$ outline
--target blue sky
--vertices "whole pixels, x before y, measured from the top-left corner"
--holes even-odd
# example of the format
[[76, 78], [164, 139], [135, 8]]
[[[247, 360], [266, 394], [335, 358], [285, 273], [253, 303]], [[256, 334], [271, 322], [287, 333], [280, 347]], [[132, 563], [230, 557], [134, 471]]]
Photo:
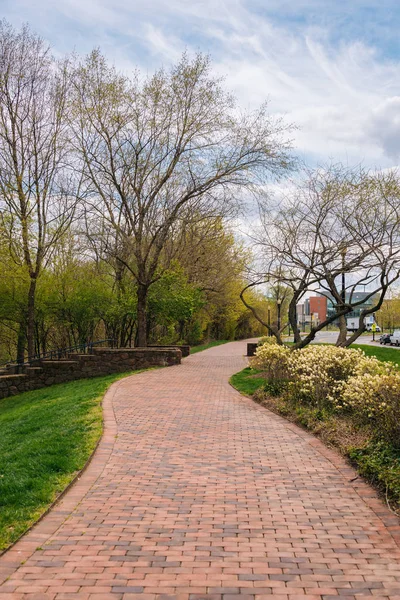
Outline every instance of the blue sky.
[[271, 112], [284, 115], [300, 127], [293, 137], [297, 153], [309, 163], [323, 163], [330, 159], [382, 168], [400, 165], [400, 6], [397, 0], [234, 0], [227, 1], [201, 0], [0, 0], [1, 15], [17, 26], [26, 21], [51, 43], [56, 53], [61, 54], [74, 50], [83, 54], [98, 45], [120, 69], [127, 71], [137, 67], [149, 72], [161, 65], [167, 65], [177, 60], [184, 49], [211, 53], [216, 72], [226, 77], [226, 85], [235, 93], [242, 107], [252, 108], [269, 98]]

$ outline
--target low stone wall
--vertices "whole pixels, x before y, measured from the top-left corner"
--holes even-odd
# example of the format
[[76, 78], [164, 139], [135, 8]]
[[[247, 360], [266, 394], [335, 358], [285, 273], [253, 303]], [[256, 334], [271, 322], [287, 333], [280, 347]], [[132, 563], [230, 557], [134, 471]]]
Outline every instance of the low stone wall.
[[117, 349], [103, 348], [93, 348], [93, 354], [70, 354], [68, 359], [52, 360], [37, 360], [29, 366], [24, 367], [24, 374], [9, 374], [0, 376], [0, 399], [23, 392], [78, 379], [87, 378], [159, 366], [170, 366], [180, 364], [182, 355], [181, 351], [177, 348], [121, 348]]
[[176, 347], [148, 347], [146, 348], [123, 348], [119, 349], [101, 348], [93, 348], [93, 356], [96, 356], [102, 368], [105, 369], [110, 368], [112, 373], [117, 372], [123, 372], [130, 369], [135, 369], [146, 368], [156, 366], [169, 366], [181, 363], [182, 352]]
[[155, 345], [148, 345], [148, 348], [169, 349], [174, 348], [178, 348], [180, 351], [181, 349], [182, 357], [186, 357], [190, 355], [190, 345], [157, 345], [153, 344]]

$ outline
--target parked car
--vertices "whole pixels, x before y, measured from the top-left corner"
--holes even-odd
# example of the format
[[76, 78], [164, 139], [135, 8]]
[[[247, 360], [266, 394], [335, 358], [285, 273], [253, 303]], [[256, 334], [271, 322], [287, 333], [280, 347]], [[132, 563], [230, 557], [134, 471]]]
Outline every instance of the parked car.
[[383, 345], [390, 344], [391, 342], [391, 338], [390, 334], [383, 334], [379, 339], [379, 343]]
[[399, 346], [400, 344], [400, 330], [395, 330], [393, 334], [390, 337], [390, 344], [393, 345]]

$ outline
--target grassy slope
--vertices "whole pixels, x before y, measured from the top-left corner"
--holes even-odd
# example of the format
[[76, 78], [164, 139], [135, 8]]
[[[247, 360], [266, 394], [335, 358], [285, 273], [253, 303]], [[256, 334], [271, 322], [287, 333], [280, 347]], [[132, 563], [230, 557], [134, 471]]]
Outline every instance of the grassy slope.
[[39, 518], [73, 478], [84, 466], [99, 440], [102, 430], [101, 400], [108, 386], [123, 376], [119, 374], [56, 385], [0, 400], [0, 552], [16, 539]]
[[196, 346], [192, 346], [190, 350], [190, 354], [194, 354], [201, 351], [206, 350], [213, 347], [230, 342], [231, 340], [215, 340], [217, 341], [212, 341], [205, 344], [200, 345]]

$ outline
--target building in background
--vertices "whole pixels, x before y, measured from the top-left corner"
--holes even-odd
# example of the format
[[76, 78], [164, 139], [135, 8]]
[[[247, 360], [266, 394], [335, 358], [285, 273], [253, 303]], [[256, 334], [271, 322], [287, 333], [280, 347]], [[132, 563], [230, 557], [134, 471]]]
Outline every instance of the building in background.
[[327, 309], [328, 301], [326, 296], [322, 296], [318, 295], [319, 296], [313, 296], [308, 299], [309, 305], [310, 314], [318, 314], [318, 321], [321, 322], [325, 321], [327, 317]]
[[297, 320], [298, 326], [304, 330], [305, 326], [310, 324], [317, 325], [327, 319], [328, 302], [326, 296], [316, 295], [317, 296], [312, 296], [306, 299], [303, 303], [297, 304], [296, 308], [297, 312]]
[[[319, 294], [311, 296], [296, 306], [297, 314], [297, 321], [299, 328], [305, 329], [305, 326], [310, 324], [317, 325], [335, 314], [335, 300], [327, 293], [323, 295]], [[353, 292], [351, 299], [352, 303], [361, 302], [358, 306], [346, 316], [346, 319], [353, 319], [359, 317], [362, 310], [371, 308], [375, 305], [377, 300], [375, 296], [370, 297], [370, 292], [364, 291], [362, 292]], [[346, 293], [346, 301], [349, 302], [351, 297]], [[336, 320], [331, 323], [338, 326], [338, 321]]]
[[[353, 303], [360, 302], [360, 304], [352, 311], [346, 315], [346, 319], [357, 318], [360, 316], [362, 310], [372, 308], [376, 304], [377, 300], [376, 295], [370, 297], [370, 292], [364, 291], [362, 292], [354, 292], [351, 296], [351, 302]], [[335, 302], [333, 298], [327, 294], [327, 313], [328, 317], [335, 315]], [[350, 294], [346, 293], [346, 302], [350, 302]], [[336, 324], [336, 320], [334, 323]]]

